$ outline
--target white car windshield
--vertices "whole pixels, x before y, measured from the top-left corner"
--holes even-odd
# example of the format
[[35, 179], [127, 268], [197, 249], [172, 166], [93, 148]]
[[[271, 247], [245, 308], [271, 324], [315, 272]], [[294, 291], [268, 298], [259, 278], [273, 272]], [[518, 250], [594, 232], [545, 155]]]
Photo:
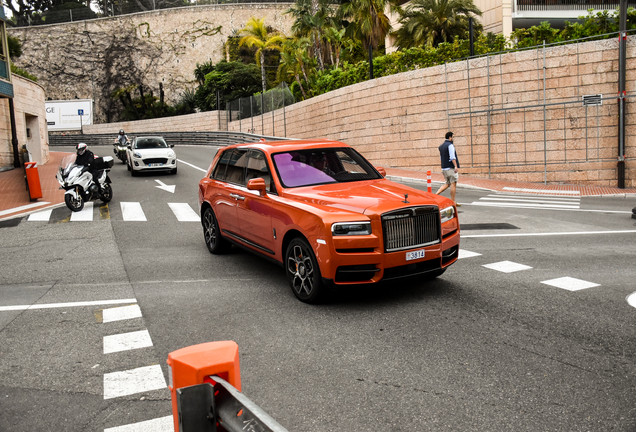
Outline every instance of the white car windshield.
[[138, 138], [135, 143], [134, 149], [154, 149], [167, 148], [168, 146], [164, 140], [160, 138]]

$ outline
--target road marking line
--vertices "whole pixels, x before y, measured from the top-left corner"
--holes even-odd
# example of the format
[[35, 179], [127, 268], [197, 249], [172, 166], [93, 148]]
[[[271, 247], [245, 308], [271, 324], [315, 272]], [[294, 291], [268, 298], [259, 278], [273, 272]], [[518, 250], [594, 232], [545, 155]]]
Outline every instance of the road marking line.
[[44, 210], [39, 212], [33, 213], [29, 216], [27, 220], [30, 221], [49, 221], [53, 209], [47, 209], [49, 210]]
[[177, 159], [179, 163], [182, 163], [189, 166], [201, 171], [205, 173], [207, 173], [207, 169], [203, 169], [198, 167], [194, 165], [179, 159]]
[[632, 214], [632, 211], [623, 211], [601, 210], [573, 208], [544, 207], [533, 206], [531, 205], [524, 206], [520, 206], [513, 204], [507, 206], [491, 203], [481, 202], [473, 202], [471, 203], [463, 202], [459, 204], [466, 205], [486, 206], [497, 207], [519, 208], [530, 209], [550, 210], [557, 211], [562, 211], [585, 212], [601, 213], [616, 214]]
[[492, 194], [486, 196], [496, 197], [519, 198], [523, 198], [535, 200], [545, 200], [546, 202], [557, 201], [563, 201], [580, 203], [582, 197], [564, 197], [534, 196], [530, 195], [518, 194], [511, 195], [498, 193], [499, 194]]
[[174, 432], [174, 424], [173, 415], [163, 417], [131, 424], [104, 429], [104, 432]]
[[536, 199], [526, 198], [527, 199], [519, 198], [495, 197], [486, 197], [480, 198], [480, 200], [489, 201], [498, 201], [516, 203], [539, 203], [557, 205], [555, 204], [572, 205], [578, 205], [574, 208], [579, 208], [579, 202], [567, 201], [553, 201]]
[[0, 311], [24, 310], [41, 309], [57, 308], [72, 307], [80, 307], [100, 305], [120, 304], [127, 303], [135, 303], [138, 301], [134, 298], [130, 299], [105, 300], [97, 301], [76, 302], [64, 303], [37, 304], [29, 305], [3, 306], [0, 306]]
[[532, 267], [521, 264], [508, 261], [503, 261], [495, 263], [483, 265], [483, 267], [498, 271], [505, 273], [510, 273], [525, 270], [532, 269]]
[[144, 213], [140, 203], [138, 202], [120, 202], [124, 222], [125, 221], [147, 221]]
[[576, 291], [589, 288], [600, 286], [600, 284], [595, 283], [582, 280], [570, 277], [564, 277], [560, 278], [550, 280], [544, 281], [540, 283], [564, 289], [571, 291]]
[[580, 195], [580, 191], [559, 191], [551, 190], [531, 189], [523, 188], [503, 187], [504, 190], [516, 191], [536, 193], [544, 194], [557, 195]]
[[109, 373], [104, 375], [104, 400], [109, 399], [126, 396], [138, 393], [166, 388], [167, 386], [163, 373], [159, 365], [153, 365], [125, 371]]
[[500, 202], [494, 203], [488, 202], [479, 201], [470, 203], [473, 205], [482, 206], [501, 207], [524, 208], [530, 208], [553, 209], [578, 209], [580, 208], [577, 204], [576, 206], [572, 205], [561, 205], [539, 204], [510, 203]]
[[478, 256], [481, 256], [482, 254], [465, 250], [463, 249], [459, 249], [459, 252], [458, 259], [467, 258]]
[[622, 231], [601, 231], [579, 232], [564, 232], [542, 233], [533, 233], [499, 234], [493, 234], [471, 235], [461, 235], [461, 238], [477, 238], [500, 237], [511, 237], [534, 236], [550, 236], [573, 235], [582, 235], [605, 234], [619, 234], [636, 233], [636, 230], [626, 230]]
[[189, 204], [185, 203], [167, 203], [179, 221], [186, 222], [198, 222], [201, 220], [198, 214], [191, 208]]
[[83, 209], [78, 212], [72, 212], [71, 214], [70, 221], [93, 221], [93, 202], [86, 202]]
[[626, 298], [626, 299], [629, 305], [636, 308], [636, 292], [631, 294]]
[[39, 203], [35, 203], [22, 206], [2, 211], [0, 211], [0, 217], [5, 215], [10, 214], [24, 210], [26, 210], [50, 204], [49, 202], [37, 202]]
[[153, 344], [150, 336], [148, 330], [142, 330], [128, 333], [104, 336], [103, 341], [103, 350], [105, 355], [106, 354], [149, 347], [153, 346]]
[[140, 318], [142, 315], [139, 305], [136, 304], [134, 305], [105, 309], [102, 311], [103, 319], [104, 323], [124, 320], [136, 318]]

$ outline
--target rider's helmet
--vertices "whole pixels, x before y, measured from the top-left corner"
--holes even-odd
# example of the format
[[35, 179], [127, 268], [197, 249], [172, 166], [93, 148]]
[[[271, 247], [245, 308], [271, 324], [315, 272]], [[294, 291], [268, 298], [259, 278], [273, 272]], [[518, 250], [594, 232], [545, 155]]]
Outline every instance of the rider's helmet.
[[81, 155], [85, 152], [87, 148], [87, 144], [83, 143], [78, 143], [76, 147], [78, 156], [79, 155]]
[[120, 135], [124, 135], [124, 130], [122, 129], [120, 129], [119, 133]]

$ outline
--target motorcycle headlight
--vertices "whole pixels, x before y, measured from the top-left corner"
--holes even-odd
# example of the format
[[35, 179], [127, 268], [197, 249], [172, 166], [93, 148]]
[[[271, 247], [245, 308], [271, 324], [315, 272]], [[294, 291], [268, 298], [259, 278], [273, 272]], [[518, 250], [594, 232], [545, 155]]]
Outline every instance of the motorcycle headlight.
[[440, 210], [441, 223], [443, 223], [453, 219], [455, 216], [455, 207], [451, 206]]
[[371, 222], [343, 222], [341, 223], [334, 223], [331, 228], [332, 234], [336, 236], [349, 235], [369, 235], [372, 233]]
[[134, 152], [133, 155], [136, 159], [137, 158], [141, 159], [142, 157], [142, 155], [140, 153], [136, 152]]

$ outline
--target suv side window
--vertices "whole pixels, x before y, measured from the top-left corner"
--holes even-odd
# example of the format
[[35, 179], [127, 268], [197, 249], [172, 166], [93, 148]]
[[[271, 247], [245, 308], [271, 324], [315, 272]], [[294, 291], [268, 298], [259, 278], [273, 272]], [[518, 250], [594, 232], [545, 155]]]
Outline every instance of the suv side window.
[[225, 176], [225, 181], [240, 185], [246, 185], [245, 174], [248, 158], [248, 151], [245, 149], [233, 149], [231, 154], [227, 163], [227, 168]]
[[211, 178], [222, 181], [225, 181], [226, 177], [226, 172], [228, 163], [230, 159], [231, 153], [232, 155], [232, 150], [225, 150], [222, 154], [216, 166], [213, 171]]
[[263, 178], [265, 182], [267, 192], [275, 192], [275, 187], [268, 166], [267, 160], [264, 153], [258, 150], [249, 150], [249, 158], [247, 166], [247, 171], [245, 183], [254, 178]]

